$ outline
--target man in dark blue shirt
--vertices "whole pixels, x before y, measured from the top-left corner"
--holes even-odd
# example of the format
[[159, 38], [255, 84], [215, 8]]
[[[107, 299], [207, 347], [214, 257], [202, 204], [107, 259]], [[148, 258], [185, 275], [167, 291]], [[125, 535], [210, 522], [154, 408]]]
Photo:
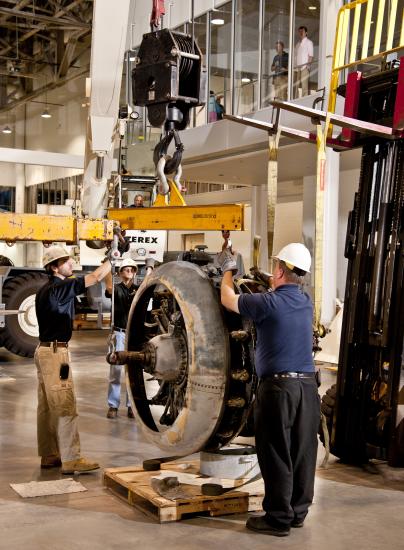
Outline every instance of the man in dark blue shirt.
[[68, 345], [72, 335], [75, 297], [83, 293], [87, 287], [94, 285], [103, 279], [111, 270], [111, 264], [108, 260], [92, 272], [82, 277], [73, 278], [73, 264], [68, 252], [62, 246], [52, 246], [46, 250], [43, 259], [43, 265], [49, 276], [49, 280], [36, 294], [36, 311], [39, 328], [39, 344], [35, 352], [35, 363], [37, 368], [38, 382], [37, 432], [38, 442], [38, 453], [41, 457], [41, 468], [49, 468], [62, 466], [62, 474], [69, 474], [87, 472], [100, 468], [98, 463], [81, 457], [78, 427], [78, 418]]
[[281, 100], [287, 100], [288, 77], [288, 70], [289, 58], [288, 53], [284, 51], [284, 43], [281, 41], [276, 41], [276, 47], [277, 53], [274, 57], [272, 62], [271, 69], [274, 73], [273, 77], [274, 91], [274, 98]]
[[255, 364], [259, 382], [254, 409], [255, 436], [258, 459], [265, 486], [265, 496], [263, 502], [264, 516], [251, 516], [245, 525], [252, 530], [276, 536], [288, 536], [291, 527], [302, 527], [313, 497], [315, 471], [317, 451], [317, 434], [320, 418], [320, 408], [312, 354], [312, 332], [313, 308], [309, 296], [301, 290], [301, 279], [310, 269], [311, 259], [309, 251], [301, 243], [291, 243], [283, 248], [275, 258], [272, 279], [273, 291], [265, 294], [249, 294], [237, 295], [234, 290], [232, 276], [235, 266], [230, 255], [223, 253], [221, 299], [225, 307], [254, 321], [257, 329], [257, 340]]

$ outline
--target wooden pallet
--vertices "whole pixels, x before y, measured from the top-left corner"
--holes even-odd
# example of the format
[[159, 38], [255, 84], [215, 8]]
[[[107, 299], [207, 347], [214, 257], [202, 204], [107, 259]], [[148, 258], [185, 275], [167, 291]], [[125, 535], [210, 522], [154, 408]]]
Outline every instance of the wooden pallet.
[[[162, 523], [176, 521], [197, 515], [204, 514], [215, 516], [261, 510], [263, 494], [250, 494], [241, 490], [232, 490], [220, 496], [202, 496], [200, 487], [192, 485], [186, 485], [186, 490], [190, 497], [173, 501], [161, 496], [153, 490], [150, 484], [151, 478], [161, 473], [144, 471], [141, 467], [131, 466], [131, 467], [111, 468], [104, 470], [104, 485], [109, 488], [112, 492], [133, 506]], [[184, 472], [183, 465], [179, 463], [167, 463], [162, 465], [162, 470]], [[199, 474], [199, 461], [190, 461], [191, 466], [186, 469], [187, 473]]]

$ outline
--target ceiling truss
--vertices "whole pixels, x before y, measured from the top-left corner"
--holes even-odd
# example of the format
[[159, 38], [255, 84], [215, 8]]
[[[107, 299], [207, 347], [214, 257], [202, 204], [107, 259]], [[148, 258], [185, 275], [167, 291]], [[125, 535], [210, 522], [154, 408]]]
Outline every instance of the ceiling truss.
[[93, 2], [88, 0], [0, 0], [0, 113], [10, 111], [45, 93], [62, 85], [68, 81], [84, 75], [89, 71], [88, 62], [82, 62], [82, 55], [90, 49]]

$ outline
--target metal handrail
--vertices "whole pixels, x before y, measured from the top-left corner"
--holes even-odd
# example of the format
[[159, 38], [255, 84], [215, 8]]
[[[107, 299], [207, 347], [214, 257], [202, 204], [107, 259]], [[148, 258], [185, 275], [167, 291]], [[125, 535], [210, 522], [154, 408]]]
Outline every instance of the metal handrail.
[[[389, 12], [386, 0], [358, 0], [340, 8], [338, 15], [333, 57], [332, 69], [328, 107], [328, 111], [334, 113], [335, 109], [338, 85], [341, 72], [357, 65], [384, 58], [389, 54], [396, 52], [404, 47], [404, 10], [397, 18], [398, 0], [389, 0], [390, 8]], [[358, 38], [362, 33], [362, 43], [359, 55], [358, 50]], [[351, 13], [353, 13], [353, 23], [351, 33], [349, 32], [350, 26]], [[374, 35], [373, 44], [371, 44], [371, 31], [374, 27]], [[380, 50], [382, 42], [386, 45], [384, 51]], [[386, 26], [384, 23], [386, 16], [387, 20]]]

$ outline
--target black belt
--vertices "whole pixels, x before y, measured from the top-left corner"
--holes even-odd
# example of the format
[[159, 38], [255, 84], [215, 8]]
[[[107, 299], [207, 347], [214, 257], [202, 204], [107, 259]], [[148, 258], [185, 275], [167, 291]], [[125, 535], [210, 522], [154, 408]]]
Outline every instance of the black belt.
[[310, 378], [314, 378], [315, 376], [315, 372], [282, 372], [278, 373], [275, 373], [267, 376], [261, 377], [264, 379], [276, 379], [291, 378], [295, 379]]
[[39, 345], [43, 347], [63, 347], [67, 348], [68, 346], [68, 342], [52, 341], [50, 342], [40, 342]]
[[126, 331], [127, 330], [116, 326], [113, 326], [113, 330], [116, 331], [125, 333]]

